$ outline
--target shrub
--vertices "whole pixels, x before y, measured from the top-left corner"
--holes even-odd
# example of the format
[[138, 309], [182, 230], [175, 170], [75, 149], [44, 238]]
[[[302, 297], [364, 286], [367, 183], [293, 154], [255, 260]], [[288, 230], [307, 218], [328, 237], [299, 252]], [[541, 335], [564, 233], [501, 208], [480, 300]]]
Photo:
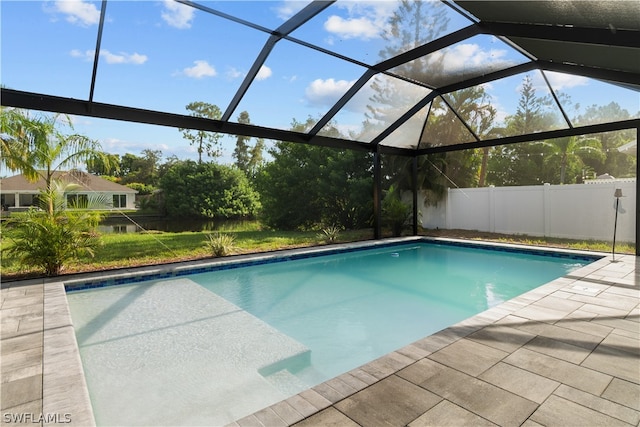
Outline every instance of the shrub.
[[259, 196], [253, 189], [244, 173], [237, 168], [213, 163], [205, 163], [199, 164], [192, 161], [182, 161], [173, 165], [162, 178], [160, 184], [163, 191], [166, 211], [169, 216], [178, 216], [231, 219], [252, 217], [256, 215], [260, 207]]
[[335, 225], [331, 225], [333, 226], [326, 227], [321, 230], [321, 233], [318, 233], [317, 237], [327, 243], [332, 243], [336, 242], [341, 231], [341, 228]]
[[69, 188], [57, 183], [50, 191], [40, 192], [39, 199], [43, 207], [54, 207], [51, 211], [47, 210], [31, 209], [23, 214], [9, 220], [11, 245], [7, 249], [7, 253], [17, 257], [23, 265], [40, 267], [47, 276], [59, 275], [63, 271], [65, 264], [83, 255], [93, 256], [95, 250], [100, 244], [99, 236], [95, 229], [100, 220], [101, 214], [96, 211], [81, 210], [67, 210], [64, 206], [64, 191]]
[[219, 257], [225, 256], [231, 253], [235, 250], [234, 241], [235, 243], [235, 238], [232, 234], [217, 233], [213, 233], [207, 234], [207, 241], [205, 241], [205, 246], [214, 256]]

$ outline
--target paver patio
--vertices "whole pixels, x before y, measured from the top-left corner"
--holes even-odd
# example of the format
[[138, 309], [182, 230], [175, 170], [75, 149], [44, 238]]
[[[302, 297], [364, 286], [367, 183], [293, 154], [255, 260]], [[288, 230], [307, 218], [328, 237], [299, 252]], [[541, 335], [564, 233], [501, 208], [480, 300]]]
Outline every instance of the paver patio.
[[[232, 423], [236, 426], [336, 425], [351, 426], [502, 425], [506, 426], [567, 425], [640, 425], [640, 289], [636, 256], [617, 255], [615, 264], [608, 256], [581, 269], [322, 384]], [[9, 425], [95, 425], [63, 286], [59, 281], [38, 280], [2, 284], [0, 307], [2, 359], [2, 423]]]

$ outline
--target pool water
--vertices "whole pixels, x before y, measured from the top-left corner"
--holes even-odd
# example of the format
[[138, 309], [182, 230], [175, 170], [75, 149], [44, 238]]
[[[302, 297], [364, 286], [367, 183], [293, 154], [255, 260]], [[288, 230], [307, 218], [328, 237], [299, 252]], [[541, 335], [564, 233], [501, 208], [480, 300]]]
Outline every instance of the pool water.
[[67, 294], [96, 419], [98, 425], [201, 424], [226, 424], [429, 335], [588, 264], [589, 260], [426, 243], [415, 243], [191, 275], [175, 278]]

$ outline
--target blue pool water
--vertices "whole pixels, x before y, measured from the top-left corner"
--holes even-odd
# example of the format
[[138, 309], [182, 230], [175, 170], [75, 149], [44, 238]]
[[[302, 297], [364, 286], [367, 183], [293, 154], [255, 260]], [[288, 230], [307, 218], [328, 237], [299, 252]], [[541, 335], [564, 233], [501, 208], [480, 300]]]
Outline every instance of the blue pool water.
[[311, 369], [293, 365], [290, 370], [302, 369], [295, 374], [312, 385], [324, 381], [512, 298], [563, 275], [587, 263], [579, 260], [518, 253], [492, 251], [446, 245], [420, 244], [408, 246], [371, 250], [344, 255], [336, 255], [257, 267], [214, 272], [193, 276], [192, 280], [233, 303], [302, 343], [311, 349]]
[[192, 424], [226, 424], [440, 330], [579, 268], [593, 260], [428, 243], [412, 243], [240, 268], [236, 268], [67, 294], [95, 414], [99, 425]]

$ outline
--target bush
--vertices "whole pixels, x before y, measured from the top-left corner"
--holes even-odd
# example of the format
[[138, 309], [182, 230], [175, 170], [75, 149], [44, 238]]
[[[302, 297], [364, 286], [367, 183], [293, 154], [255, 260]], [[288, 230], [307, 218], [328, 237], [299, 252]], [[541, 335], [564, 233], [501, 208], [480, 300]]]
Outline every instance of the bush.
[[398, 237], [400, 236], [405, 225], [406, 225], [412, 214], [412, 209], [402, 201], [398, 191], [391, 185], [382, 202], [382, 219], [383, 223], [390, 227], [394, 236]]
[[43, 209], [31, 209], [24, 213], [9, 220], [11, 245], [6, 250], [8, 255], [17, 257], [23, 266], [34, 266], [42, 269], [47, 276], [59, 275], [63, 271], [65, 264], [84, 255], [93, 256], [95, 250], [100, 244], [99, 236], [95, 230], [101, 218], [101, 213], [81, 209], [77, 210], [67, 210], [64, 206], [64, 189], [60, 186], [47, 192], [41, 192], [38, 197], [43, 207], [51, 206], [53, 210]]
[[205, 243], [205, 247], [210, 250], [213, 255], [218, 257], [225, 256], [231, 253], [235, 250], [234, 241], [235, 243], [235, 238], [233, 235], [220, 233], [211, 233], [206, 235], [208, 239]]
[[271, 153], [275, 159], [261, 170], [256, 179], [263, 206], [262, 220], [269, 226], [278, 229], [314, 229], [320, 224], [334, 224], [345, 229], [358, 229], [369, 225], [373, 213], [372, 194], [373, 182], [371, 168], [372, 163], [370, 153], [283, 142], [279, 142]]
[[159, 182], [163, 191], [166, 213], [170, 216], [178, 216], [233, 219], [254, 217], [260, 208], [259, 196], [253, 189], [244, 173], [237, 168], [213, 163], [198, 163], [191, 161], [182, 161], [172, 165]]

